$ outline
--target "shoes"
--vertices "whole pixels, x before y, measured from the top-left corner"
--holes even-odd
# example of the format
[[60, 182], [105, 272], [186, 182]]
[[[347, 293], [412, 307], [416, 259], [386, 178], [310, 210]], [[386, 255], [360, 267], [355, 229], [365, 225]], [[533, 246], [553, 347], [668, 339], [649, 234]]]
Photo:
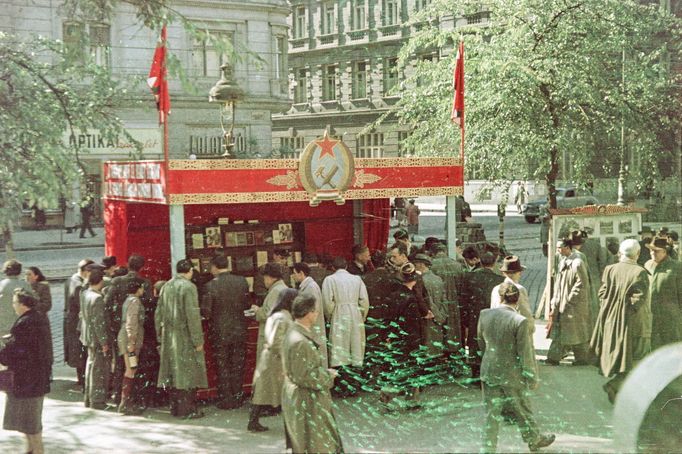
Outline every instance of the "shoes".
[[557, 361], [552, 360], [548, 359], [545, 359], [543, 362], [543, 364], [551, 366], [559, 366], [559, 362]]
[[617, 392], [614, 388], [607, 383], [603, 385], [603, 389], [607, 394], [610, 403], [613, 404], [615, 403], [615, 400]]
[[266, 427], [262, 425], [258, 422], [253, 421], [251, 422], [250, 422], [247, 428], [248, 431], [253, 432], [263, 432], [269, 430], [268, 427]]
[[205, 415], [202, 411], [198, 411], [198, 410], [184, 416], [183, 419], [188, 420], [195, 419], [199, 419], [204, 417]]
[[96, 235], [96, 233], [93, 233], [92, 232], [91, 237], [95, 237]]
[[231, 401], [221, 401], [216, 404], [216, 408], [223, 410], [229, 410], [236, 409], [241, 407], [241, 405], [239, 402]]
[[541, 448], [546, 447], [552, 444], [555, 440], [556, 436], [553, 434], [546, 434], [538, 436], [535, 440], [531, 441], [528, 445], [531, 452], [535, 452]]

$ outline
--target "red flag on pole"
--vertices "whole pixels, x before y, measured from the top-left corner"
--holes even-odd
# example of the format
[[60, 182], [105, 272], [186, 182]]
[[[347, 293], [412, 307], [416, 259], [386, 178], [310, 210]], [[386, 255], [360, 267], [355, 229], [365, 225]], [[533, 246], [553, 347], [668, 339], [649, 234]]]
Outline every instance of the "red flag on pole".
[[167, 33], [165, 24], [162, 28], [161, 35], [155, 51], [152, 64], [147, 82], [156, 98], [157, 108], [159, 112], [159, 124], [164, 124], [170, 111], [170, 98], [168, 90], [168, 85], [166, 77], [166, 47]]
[[453, 82], [454, 96], [451, 116], [451, 120], [460, 126], [460, 128], [464, 129], [464, 45], [462, 40], [459, 45], [453, 77]]

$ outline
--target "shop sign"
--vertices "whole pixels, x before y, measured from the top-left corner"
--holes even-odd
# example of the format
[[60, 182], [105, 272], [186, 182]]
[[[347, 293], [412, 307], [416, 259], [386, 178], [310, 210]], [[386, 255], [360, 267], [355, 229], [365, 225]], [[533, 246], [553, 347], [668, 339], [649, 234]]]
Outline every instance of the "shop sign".
[[349, 148], [343, 141], [328, 137], [326, 130], [324, 136], [309, 143], [304, 150], [300, 157], [299, 174], [301, 183], [311, 197], [310, 206], [317, 206], [323, 201], [333, 201], [338, 205], [345, 204], [344, 193], [352, 183], [355, 172], [354, 158]]
[[[64, 142], [69, 146], [84, 150], [91, 154], [100, 155], [104, 155], [119, 159], [124, 157], [128, 157], [136, 153], [135, 144], [126, 137], [120, 136], [113, 138], [109, 138], [102, 134], [97, 130], [88, 130], [87, 133], [71, 134], [67, 132], [64, 135]], [[142, 156], [145, 158], [154, 158], [162, 156], [162, 144], [160, 132], [158, 128], [136, 128], [126, 130], [134, 139], [142, 144]]]

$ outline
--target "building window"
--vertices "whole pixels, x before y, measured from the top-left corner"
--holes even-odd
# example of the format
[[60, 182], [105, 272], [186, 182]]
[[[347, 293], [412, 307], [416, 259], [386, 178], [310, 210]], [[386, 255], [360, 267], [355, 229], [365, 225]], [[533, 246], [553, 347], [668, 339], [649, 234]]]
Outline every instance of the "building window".
[[415, 11], [420, 11], [425, 9], [430, 5], [431, 1], [432, 0], [415, 0]]
[[[208, 38], [194, 40], [192, 51], [192, 66], [194, 75], [201, 77], [220, 77], [221, 73], [220, 67], [227, 61], [226, 56], [208, 40]], [[210, 34], [216, 39], [226, 40], [233, 45], [234, 37], [232, 33], [222, 32], [211, 32]]]
[[67, 51], [74, 60], [83, 62], [87, 51], [95, 64], [106, 67], [110, 66], [110, 50], [111, 46], [110, 33], [110, 26], [106, 24], [89, 24], [70, 22], [63, 23], [63, 41]]
[[490, 13], [487, 11], [484, 11], [465, 16], [468, 25], [481, 24], [485, 22], [489, 19]]
[[366, 9], [365, 0], [353, 0], [351, 3], [351, 30], [362, 30], [366, 28]]
[[336, 78], [336, 65], [328, 65], [322, 67], [322, 101], [329, 101], [337, 99], [336, 94], [337, 81]]
[[382, 25], [387, 26], [398, 25], [398, 0], [383, 0], [382, 17]]
[[352, 69], [352, 98], [354, 99], [367, 98], [367, 63], [364, 61], [353, 62]]
[[327, 35], [335, 33], [336, 29], [335, 14], [335, 4], [332, 2], [326, 2], [322, 3], [321, 26], [321, 35]]
[[411, 155], [408, 149], [405, 145], [405, 141], [409, 138], [410, 134], [409, 132], [405, 131], [398, 131], [398, 153], [399, 157], [403, 157]]
[[378, 158], [383, 157], [384, 139], [384, 133], [370, 133], [368, 134], [359, 135], [357, 139], [356, 157], [361, 158]]
[[304, 137], [300, 136], [295, 137], [284, 137], [280, 138], [280, 153], [282, 158], [289, 159], [298, 159], [303, 151], [305, 147], [305, 142]]
[[295, 78], [294, 97], [294, 103], [304, 103], [308, 102], [307, 87], [307, 73], [305, 68], [294, 69]]
[[391, 91], [397, 86], [399, 78], [398, 77], [398, 58], [392, 58], [384, 59], [383, 68], [383, 88], [384, 96], [388, 96], [392, 95]]
[[286, 76], [285, 56], [287, 47], [285, 40], [285, 38], [281, 36], [277, 36], [275, 39], [275, 57], [274, 61], [275, 77], [277, 79], [281, 79]]
[[303, 38], [307, 36], [306, 23], [306, 8], [303, 6], [298, 6], [294, 8], [293, 34], [294, 39]]

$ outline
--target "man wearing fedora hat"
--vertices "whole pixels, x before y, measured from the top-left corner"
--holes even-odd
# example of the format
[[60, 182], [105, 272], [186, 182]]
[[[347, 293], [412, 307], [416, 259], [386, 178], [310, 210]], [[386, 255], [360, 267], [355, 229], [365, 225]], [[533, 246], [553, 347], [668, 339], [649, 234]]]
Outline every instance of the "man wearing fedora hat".
[[573, 249], [572, 239], [561, 239], [557, 244], [557, 249], [560, 256], [557, 275], [555, 279], [553, 295], [550, 304], [551, 309], [548, 330], [552, 340], [547, 356], [546, 365], [558, 365], [560, 361], [567, 352], [572, 351], [575, 357], [573, 365], [586, 365], [590, 363], [589, 354], [589, 343], [591, 335], [589, 297], [590, 299], [589, 276], [586, 264]]
[[669, 255], [670, 246], [667, 239], [657, 235], [647, 246], [650, 250], [651, 259], [645, 263], [645, 268], [650, 274], [650, 293], [652, 317], [652, 331], [651, 342], [652, 350], [671, 343], [682, 341], [682, 264], [672, 259]]
[[527, 268], [521, 264], [519, 257], [515, 256], [506, 256], [500, 269], [505, 278], [504, 282], [493, 289], [491, 293], [491, 308], [499, 307], [502, 303], [502, 299], [499, 293], [501, 286], [506, 283], [515, 285], [519, 292], [519, 297], [517, 305], [518, 312], [529, 320], [530, 333], [535, 332], [534, 319], [530, 306], [527, 289], [519, 283], [522, 273]]
[[420, 253], [416, 255], [412, 261], [416, 269], [421, 275], [426, 292], [425, 296], [428, 302], [430, 309], [434, 316], [432, 319], [424, 319], [424, 338], [429, 355], [441, 356], [443, 354], [444, 336], [444, 327], [447, 320], [447, 306], [445, 300], [445, 284], [441, 278], [431, 271], [432, 261], [428, 255]]
[[637, 362], [650, 352], [652, 321], [649, 297], [649, 276], [645, 269], [637, 264], [640, 247], [638, 241], [630, 238], [622, 242], [619, 248], [619, 262], [606, 267], [603, 276], [603, 282], [599, 290], [601, 307], [591, 341], [591, 347], [599, 359], [599, 364], [602, 374], [606, 377], [613, 377], [603, 387], [612, 403], [628, 372], [633, 369]]

